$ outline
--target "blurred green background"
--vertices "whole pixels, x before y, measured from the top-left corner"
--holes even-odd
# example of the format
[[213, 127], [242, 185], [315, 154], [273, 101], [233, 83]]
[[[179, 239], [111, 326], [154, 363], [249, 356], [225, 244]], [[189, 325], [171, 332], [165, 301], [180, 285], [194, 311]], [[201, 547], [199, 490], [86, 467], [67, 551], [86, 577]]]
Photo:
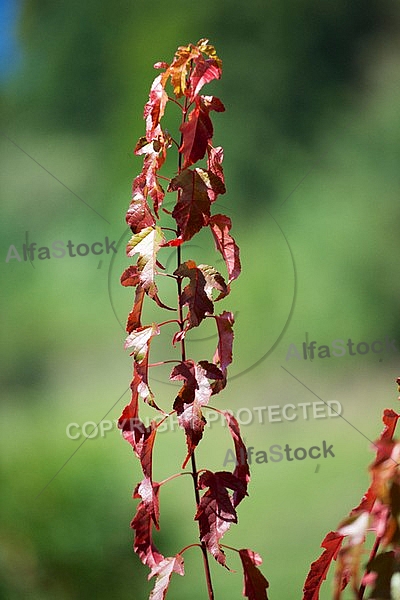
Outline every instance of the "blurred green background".
[[[241, 248], [243, 273], [220, 308], [236, 312], [235, 358], [228, 387], [213, 403], [223, 409], [338, 400], [345, 418], [315, 419], [250, 424], [242, 429], [247, 444], [263, 451], [273, 444], [302, 446], [333, 444], [334, 458], [253, 465], [250, 498], [239, 507], [239, 524], [225, 536], [225, 543], [259, 551], [273, 600], [301, 598], [302, 584], [323, 538], [356, 505], [368, 484], [367, 466], [373, 458], [370, 441], [380, 434], [382, 409], [398, 406], [394, 378], [400, 375], [398, 350], [303, 361], [287, 357], [290, 343], [300, 348], [305, 339], [328, 345], [336, 339], [370, 342], [388, 337], [400, 346], [399, 211], [400, 171], [400, 8], [392, 0], [309, 0], [165, 2], [87, 0], [56, 3], [45, 0], [1, 0], [1, 86], [1, 314], [2, 318], [0, 439], [0, 597], [9, 600], [147, 598], [153, 583], [133, 551], [129, 524], [136, 508], [130, 494], [141, 475], [136, 459], [116, 429], [89, 439], [69, 439], [67, 425], [117, 419], [128, 398], [131, 364], [123, 348], [123, 324], [132, 300], [131, 291], [120, 287], [119, 275], [128, 263], [123, 250], [128, 237], [124, 221], [132, 180], [142, 167], [131, 151], [144, 128], [142, 112], [154, 76], [153, 62], [170, 61], [177, 47], [207, 36], [224, 62], [223, 79], [208, 88], [223, 100], [227, 112], [216, 115], [214, 143], [224, 146], [227, 195], [219, 198], [217, 210], [231, 215], [234, 235]], [[166, 556], [197, 540], [190, 480], [182, 476], [161, 491], [161, 528], [155, 543]], [[7, 258], [11, 244], [21, 253], [26, 240], [48, 247], [56, 240], [92, 244], [105, 239], [119, 241], [118, 254], [28, 261]], [[154, 479], [159, 480], [178, 470], [186, 449], [182, 432], [160, 433], [155, 449]], [[185, 553], [187, 576], [174, 578], [168, 597], [178, 600], [206, 598], [200, 555], [194, 548]], [[231, 443], [225, 429], [214, 424], [198, 449], [198, 467], [221, 469]], [[238, 558], [230, 552], [227, 563], [237, 574], [212, 565], [217, 600], [243, 597]], [[188, 244], [186, 256], [212, 265], [219, 261], [209, 237], [201, 235]], [[191, 337], [188, 346], [195, 359], [212, 358], [216, 340], [208, 329]], [[169, 371], [161, 368], [154, 376], [153, 390], [163, 407], [171, 406], [176, 389], [163, 382]], [[153, 342], [153, 360], [161, 360], [172, 351], [162, 336]], [[328, 582], [320, 598], [330, 599]]]

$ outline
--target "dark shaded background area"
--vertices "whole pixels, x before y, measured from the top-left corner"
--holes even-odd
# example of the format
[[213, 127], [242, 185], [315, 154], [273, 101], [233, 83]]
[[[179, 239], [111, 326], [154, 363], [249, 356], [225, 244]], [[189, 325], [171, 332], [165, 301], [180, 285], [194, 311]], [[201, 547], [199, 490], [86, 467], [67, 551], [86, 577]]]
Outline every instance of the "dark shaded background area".
[[[207, 36], [224, 61], [223, 79], [207, 88], [223, 100], [227, 112], [215, 116], [215, 143], [224, 146], [228, 195], [221, 200], [221, 210], [231, 215], [242, 252], [243, 274], [223, 308], [238, 313], [232, 388], [220, 402], [231, 408], [314, 400], [280, 368], [284, 365], [324, 398], [340, 400], [347, 418], [372, 439], [379, 433], [381, 408], [395, 405], [399, 359], [397, 352], [302, 363], [287, 358], [290, 343], [300, 347], [306, 333], [321, 344], [340, 338], [370, 341], [387, 337], [400, 340], [398, 257], [400, 118], [400, 9], [394, 0], [321, 1], [175, 2], [71, 1], [67, 3], [34, 0], [17, 3], [17, 23], [4, 22], [4, 37], [16, 27], [17, 55], [5, 47], [0, 104], [2, 174], [1, 259], [2, 280], [0, 306], [2, 316], [0, 438], [0, 597], [7, 599], [147, 598], [147, 573], [131, 551], [132, 534], [128, 526], [136, 506], [129, 498], [140, 475], [138, 465], [116, 431], [83, 442], [66, 437], [67, 424], [118, 418], [130, 379], [130, 360], [124, 353], [122, 323], [130, 307], [130, 294], [119, 286], [119, 275], [126, 264], [124, 215], [129, 202], [131, 181], [141, 167], [131, 151], [143, 130], [143, 107], [155, 74], [153, 62], [170, 61], [177, 47]], [[366, 467], [372, 457], [367, 442], [343, 421], [300, 421], [267, 427], [255, 424], [244, 429], [246, 442], [260, 449], [275, 443], [311, 444], [326, 438], [334, 442], [336, 457], [316, 474], [314, 464], [253, 466], [251, 495], [226, 543], [251, 548], [262, 553], [273, 600], [299, 598], [302, 583], [324, 535], [356, 504], [367, 483]], [[191, 520], [194, 508], [183, 477], [162, 496], [162, 528], [155, 542], [167, 555], [198, 539]], [[27, 239], [46, 246], [57, 240], [91, 243], [106, 238], [122, 241], [113, 264], [109, 255], [30, 262], [6, 259], [11, 244], [20, 249]], [[169, 595], [175, 600], [205, 597], [199, 556], [185, 553], [187, 576], [174, 582]], [[200, 465], [220, 470], [230, 441], [214, 426], [199, 448]], [[178, 468], [174, 457], [184, 453], [183, 435], [176, 431], [162, 438], [156, 460], [158, 480]], [[241, 576], [214, 568], [217, 598], [241, 597]], [[203, 262], [216, 260], [210, 243], [201, 237], [191, 250]], [[173, 401], [174, 389], [157, 381], [154, 387], [166, 403]], [[212, 357], [213, 341], [192, 346]], [[171, 349], [161, 340], [156, 361]], [[37, 496], [76, 450], [75, 454], [38, 498]]]

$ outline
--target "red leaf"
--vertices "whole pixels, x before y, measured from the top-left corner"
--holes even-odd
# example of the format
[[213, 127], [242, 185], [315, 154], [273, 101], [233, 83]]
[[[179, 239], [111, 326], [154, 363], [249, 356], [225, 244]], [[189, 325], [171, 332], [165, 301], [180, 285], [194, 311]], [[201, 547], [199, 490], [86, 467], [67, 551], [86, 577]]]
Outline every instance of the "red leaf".
[[195, 98], [196, 106], [189, 114], [188, 121], [182, 124], [180, 128], [182, 135], [182, 144], [179, 150], [182, 154], [184, 158], [183, 168], [185, 169], [204, 157], [213, 135], [213, 126], [209, 114], [211, 110], [222, 112], [226, 109], [219, 99], [211, 96], [201, 96]]
[[[152, 535], [153, 520], [150, 512], [149, 512], [145, 502], [142, 501], [138, 504], [135, 516], [131, 523], [131, 528], [135, 530], [134, 545], [134, 551], [139, 557], [142, 563], [153, 569], [164, 560], [164, 556], [158, 551], [153, 542]], [[154, 495], [158, 498], [159, 484], [153, 483]]]
[[132, 191], [132, 199], [126, 215], [126, 222], [134, 234], [138, 233], [144, 228], [155, 225], [155, 221], [147, 204], [147, 195], [148, 191], [145, 174], [141, 173], [134, 179]]
[[231, 228], [231, 221], [229, 217], [221, 214], [218, 214], [211, 217], [209, 224], [215, 241], [216, 248], [222, 255], [226, 264], [228, 272], [228, 284], [238, 277], [241, 271], [241, 267], [239, 255], [239, 249], [229, 232]]
[[[222, 147], [218, 147], [214, 148], [209, 143], [207, 150], [208, 154], [207, 167], [208, 171], [212, 173], [224, 184], [224, 175], [222, 165], [224, 155]], [[218, 193], [215, 193], [211, 190], [209, 190], [209, 196], [212, 203], [217, 199]]]
[[262, 560], [259, 554], [249, 549], [240, 549], [239, 554], [242, 562], [244, 577], [244, 581], [243, 596], [248, 598], [248, 600], [268, 600], [266, 591], [270, 584], [257, 567], [262, 564]]
[[205, 369], [192, 361], [188, 360], [175, 367], [170, 376], [171, 380], [182, 380], [185, 382], [174, 402], [173, 408], [177, 411], [179, 425], [185, 430], [188, 452], [181, 468], [185, 468], [187, 463], [202, 437], [206, 421], [201, 411], [201, 407], [207, 404], [212, 392]]
[[154, 212], [158, 218], [158, 212], [165, 196], [164, 190], [158, 181], [157, 173], [165, 160], [160, 160], [158, 153], [149, 153], [144, 160], [142, 172], [146, 179], [146, 189], [153, 202]]
[[213, 80], [220, 79], [222, 72], [221, 63], [216, 60], [211, 58], [205, 60], [201, 55], [197, 60], [194, 68], [191, 73], [189, 80], [189, 101], [192, 102], [199, 93], [203, 86]]
[[[387, 448], [386, 444], [381, 445], [380, 442], [390, 442], [393, 438], [398, 419], [399, 419], [400, 415], [390, 409], [385, 409], [383, 415], [382, 420], [385, 426], [378, 440], [375, 444], [377, 448], [376, 458], [373, 465], [369, 468], [372, 469], [383, 460], [387, 459]], [[367, 511], [371, 512], [372, 509], [376, 500], [376, 492], [375, 494], [376, 484], [374, 480], [364, 495], [359, 505], [352, 510], [350, 514], [353, 515], [363, 511]]]
[[198, 326], [207, 314], [212, 314], [214, 310], [213, 302], [208, 297], [205, 291], [206, 281], [204, 276], [200, 269], [197, 268], [194, 261], [190, 260], [180, 265], [175, 271], [173, 275], [180, 277], [188, 277], [190, 281], [183, 289], [181, 297], [182, 306], [188, 306], [189, 310], [187, 315], [188, 321], [188, 325], [187, 329]]
[[304, 585], [303, 592], [303, 600], [318, 600], [320, 588], [327, 575], [332, 560], [336, 560], [339, 551], [344, 537], [336, 532], [331, 532], [326, 535], [320, 547], [326, 548], [319, 558], [311, 564], [311, 567]]
[[154, 137], [155, 131], [164, 113], [165, 107], [168, 100], [168, 96], [164, 89], [163, 80], [163, 74], [159, 74], [154, 80], [152, 84], [149, 96], [149, 100], [146, 104], [144, 110], [144, 118], [146, 121], [146, 136], [148, 141], [151, 141]]
[[172, 214], [178, 225], [180, 236], [179, 240], [188, 241], [199, 231], [208, 224], [210, 217], [210, 206], [211, 202], [208, 192], [215, 184], [216, 177], [211, 181], [206, 171], [199, 169], [186, 169], [170, 181], [168, 191], [182, 190], [177, 203], [174, 208]]
[[226, 420], [235, 445], [236, 461], [236, 466], [233, 475], [237, 477], [243, 484], [244, 489], [235, 491], [233, 497], [233, 501], [234, 507], [237, 507], [238, 505], [247, 494], [247, 487], [250, 480], [250, 472], [247, 457], [247, 451], [245, 446], [241, 437], [239, 425], [235, 417], [226, 411], [222, 411]]
[[152, 481], [151, 477], [146, 476], [136, 487], [134, 493], [134, 498], [140, 497], [147, 510], [153, 521], [156, 528], [159, 529], [159, 507], [158, 492], [159, 484]]
[[212, 361], [219, 366], [223, 375], [223, 380], [215, 382], [212, 386], [213, 394], [216, 394], [225, 388], [227, 380], [227, 368], [232, 361], [232, 350], [234, 335], [233, 331], [234, 317], [232, 312], [225, 311], [219, 315], [214, 317], [217, 323], [218, 337], [218, 344]]
[[190, 403], [194, 401], [195, 396], [195, 392], [198, 388], [195, 372], [195, 363], [191, 360], [187, 360], [174, 367], [169, 378], [174, 381], [184, 381], [185, 383], [178, 394], [182, 402]]
[[140, 282], [140, 273], [138, 270], [137, 265], [131, 265], [125, 270], [121, 276], [120, 280], [122, 285], [126, 287], [129, 286], [137, 286]]
[[168, 557], [152, 568], [149, 579], [155, 575], [157, 576], [155, 586], [150, 595], [149, 600], [163, 600], [166, 596], [171, 578], [173, 572], [177, 573], [182, 576], [184, 575], [184, 562], [182, 556], [179, 554], [174, 557]]
[[218, 340], [218, 345], [214, 357], [213, 362], [219, 365], [223, 374], [225, 374], [228, 366], [232, 361], [232, 350], [234, 335], [233, 331], [234, 317], [233, 313], [228, 311], [224, 311], [221, 314], [215, 317], [217, 325], [219, 339]]
[[141, 316], [145, 291], [140, 285], [136, 288], [134, 305], [131, 311], [128, 316], [126, 327], [126, 331], [127, 331], [129, 335], [133, 331], [141, 327]]
[[400, 418], [400, 414], [399, 414], [394, 411], [390, 409], [385, 409], [383, 415], [382, 419], [385, 427], [380, 436], [380, 440], [384, 440], [387, 439], [392, 440], [396, 427], [398, 419]]
[[231, 473], [225, 471], [213, 473], [207, 470], [199, 477], [198, 485], [200, 489], [209, 488], [202, 497], [197, 511], [195, 517], [199, 522], [201, 541], [205, 543], [208, 550], [221, 565], [226, 566], [226, 558], [224, 553], [220, 546], [219, 541], [230, 527], [231, 523], [237, 523], [237, 515], [233, 503], [232, 497], [228, 492], [227, 488], [243, 494], [244, 488], [243, 483], [235, 476]]

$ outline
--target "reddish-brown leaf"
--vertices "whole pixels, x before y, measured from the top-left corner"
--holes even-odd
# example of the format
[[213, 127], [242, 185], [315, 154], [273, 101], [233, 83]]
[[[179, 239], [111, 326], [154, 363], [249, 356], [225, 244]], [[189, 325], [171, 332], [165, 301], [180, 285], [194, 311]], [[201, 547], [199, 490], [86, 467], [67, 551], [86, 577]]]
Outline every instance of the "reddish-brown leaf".
[[173, 572], [177, 573], [182, 576], [184, 575], [184, 564], [183, 557], [179, 554], [173, 557], [168, 557], [154, 567], [153, 567], [149, 577], [150, 578], [156, 575], [156, 581], [155, 586], [150, 595], [149, 600], [163, 600], [166, 596]]
[[257, 567], [262, 564], [262, 560], [259, 554], [249, 549], [240, 549], [239, 554], [242, 562], [244, 578], [243, 596], [251, 600], [268, 600], [267, 592], [266, 591], [270, 584]]
[[185, 430], [188, 452], [181, 468], [185, 468], [187, 463], [202, 437], [206, 421], [201, 411], [201, 407], [207, 404], [212, 392], [208, 379], [207, 371], [200, 365], [189, 360], [179, 364], [178, 366], [174, 368], [170, 376], [171, 380], [183, 380], [184, 384], [175, 400], [173, 407], [177, 412], [179, 425]]
[[141, 173], [134, 179], [132, 190], [132, 199], [126, 215], [126, 222], [134, 234], [138, 233], [143, 229], [150, 226], [150, 227], [155, 225], [155, 221], [153, 216], [151, 213], [147, 203], [147, 197], [148, 191], [145, 174]]
[[174, 367], [169, 378], [173, 381], [185, 381], [184, 386], [180, 389], [179, 395], [181, 402], [190, 403], [194, 401], [195, 393], [198, 388], [195, 371], [195, 364], [193, 360], [188, 360], [178, 364], [178, 365]]
[[226, 311], [215, 317], [217, 325], [218, 335], [218, 344], [212, 361], [219, 366], [223, 375], [223, 381], [216, 381], [212, 386], [213, 394], [216, 394], [226, 387], [227, 373], [227, 368], [232, 361], [232, 351], [234, 335], [233, 329], [234, 319], [233, 313]]
[[[207, 162], [207, 167], [208, 171], [212, 173], [224, 184], [224, 174], [223, 170], [222, 165], [224, 154], [222, 147], [213, 148], [210, 143], [207, 148], [208, 157]], [[218, 193], [214, 193], [213, 190], [209, 190], [209, 196], [212, 203], [218, 198]]]
[[229, 232], [231, 228], [231, 221], [229, 217], [221, 214], [218, 214], [211, 217], [209, 223], [215, 242], [216, 248], [222, 255], [226, 264], [228, 272], [228, 284], [238, 277], [241, 271], [241, 267], [239, 255], [239, 248]]
[[224, 553], [220, 546], [219, 541], [230, 527], [231, 523], [237, 523], [237, 515], [234, 507], [232, 498], [227, 488], [243, 493], [244, 489], [243, 483], [232, 473], [224, 471], [213, 473], [207, 470], [199, 477], [198, 485], [200, 489], [209, 488], [202, 496], [195, 518], [199, 523], [201, 539], [206, 545], [208, 550], [221, 565], [226, 566], [226, 558]]
[[332, 560], [336, 560], [339, 551], [344, 537], [336, 532], [331, 531], [331, 532], [327, 534], [320, 546], [325, 549], [319, 558], [311, 564], [311, 567], [304, 585], [303, 592], [303, 600], [318, 600], [320, 588], [327, 575]]
[[149, 513], [153, 521], [156, 528], [159, 529], [159, 505], [158, 492], [159, 484], [152, 481], [151, 477], [145, 476], [143, 480], [136, 486], [133, 497], [136, 498], [141, 498], [143, 503], [146, 507], [147, 512]]
[[[142, 563], [153, 569], [164, 560], [164, 556], [158, 551], [153, 542], [152, 537], [153, 519], [151, 514], [148, 510], [148, 506], [146, 506], [145, 502], [142, 501], [138, 504], [135, 516], [131, 523], [131, 528], [135, 530], [134, 545], [134, 551], [139, 557]], [[154, 482], [153, 487], [154, 495], [158, 498], [159, 484]], [[135, 493], [135, 497], [139, 497], [136, 491]]]
[[182, 306], [187, 306], [189, 310], [187, 315], [188, 321], [187, 329], [193, 328], [198, 326], [207, 314], [212, 314], [214, 310], [213, 302], [208, 297], [205, 290], [206, 286], [206, 280], [201, 270], [197, 268], [194, 261], [189, 260], [182, 264], [175, 270], [174, 275], [180, 277], [188, 277], [190, 281], [183, 289], [181, 297]]
[[247, 488], [250, 481], [250, 471], [247, 458], [247, 451], [242, 439], [238, 422], [235, 417], [226, 411], [223, 411], [227, 424], [235, 445], [236, 462], [236, 466], [233, 473], [243, 484], [243, 489], [234, 491], [233, 500], [234, 507], [237, 507], [238, 505], [247, 494]]
[[136, 265], [131, 265], [126, 269], [121, 276], [120, 281], [123, 286], [137, 286], [140, 282], [140, 273]]
[[227, 368], [232, 361], [232, 350], [234, 335], [233, 331], [234, 317], [233, 313], [228, 311], [224, 311], [219, 315], [215, 316], [215, 318], [217, 325], [219, 339], [218, 340], [218, 344], [214, 358], [214, 363], [219, 364], [222, 372], [225, 373]]
[[178, 225], [180, 233], [180, 240], [187, 241], [193, 237], [202, 227], [206, 226], [210, 217], [210, 201], [207, 184], [201, 176], [198, 169], [192, 170], [187, 168], [170, 181], [168, 191], [182, 190], [178, 201], [173, 210], [172, 215]]
[[[118, 421], [118, 428], [124, 431], [133, 431], [135, 440], [140, 438], [144, 433], [145, 425], [139, 420], [138, 400], [139, 396], [137, 388], [139, 377], [134, 369], [134, 375], [130, 385], [131, 393], [131, 402], [125, 406], [121, 415]], [[135, 444], [132, 445], [135, 450]], [[137, 424], [137, 428], [133, 427]]]
[[133, 307], [131, 311], [128, 316], [126, 327], [126, 331], [130, 334], [135, 330], [141, 328], [141, 317], [143, 305], [143, 302], [145, 294], [145, 291], [139, 284], [136, 289], [135, 295], [135, 299]]
[[213, 137], [213, 127], [209, 112], [212, 110], [222, 113], [225, 109], [221, 101], [217, 98], [210, 96], [201, 96], [195, 98], [196, 105], [190, 113], [187, 122], [183, 123], [180, 128], [182, 135], [182, 144], [179, 150], [182, 153], [184, 160], [183, 168], [185, 169], [200, 160], [206, 155], [207, 148]]
[[223, 379], [223, 375], [221, 370], [214, 364], [207, 361], [199, 361], [199, 365], [204, 369], [206, 377], [209, 379], [216, 380], [221, 380]]

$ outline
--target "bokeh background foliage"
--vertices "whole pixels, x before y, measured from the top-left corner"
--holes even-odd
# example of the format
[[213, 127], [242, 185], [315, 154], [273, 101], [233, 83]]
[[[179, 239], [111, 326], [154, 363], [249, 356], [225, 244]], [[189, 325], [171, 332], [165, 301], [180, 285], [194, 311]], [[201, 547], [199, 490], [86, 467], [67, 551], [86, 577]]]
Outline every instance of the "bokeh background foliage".
[[[132, 553], [130, 523], [136, 505], [129, 497], [140, 475], [138, 465], [116, 431], [86, 441], [67, 438], [67, 424], [117, 418], [127, 398], [131, 359], [122, 351], [123, 323], [131, 302], [130, 291], [119, 288], [119, 274], [127, 263], [123, 248], [128, 236], [123, 222], [132, 180], [141, 167], [131, 151], [143, 130], [142, 112], [157, 60], [170, 60], [177, 46], [208, 36], [224, 62], [223, 79], [208, 88], [225, 102], [227, 112], [215, 117], [215, 142], [224, 146], [228, 194], [220, 200], [221, 210], [231, 215], [242, 252], [243, 274], [223, 306], [237, 315], [233, 379], [217, 405], [232, 409], [318, 400], [284, 370], [283, 365], [323, 399], [341, 401], [346, 419], [304, 420], [243, 426], [246, 442], [260, 451], [275, 443], [310, 446], [325, 439], [334, 445], [335, 459], [322, 461], [317, 473], [315, 461], [254, 465], [250, 499], [240, 507], [239, 525], [228, 534], [225, 542], [261, 552], [272, 599], [298, 599], [309, 563], [317, 556], [320, 540], [358, 500], [368, 482], [366, 467], [372, 456], [366, 437], [374, 440], [380, 429], [380, 413], [385, 406], [397, 406], [393, 379], [400, 374], [397, 352], [309, 361], [286, 360], [289, 345], [311, 339], [327, 344], [338, 338], [369, 342], [386, 337], [400, 340], [398, 256], [400, 117], [400, 10], [392, 0], [274, 1], [135, 2], [2, 0], [3, 26], [4, 40], [14, 39], [14, 48], [2, 42], [1, 99], [2, 216], [1, 221], [1, 312], [2, 318], [0, 436], [0, 597], [7, 599], [147, 598], [146, 569]], [[187, 478], [179, 478], [162, 491], [162, 529], [156, 540], [164, 554], [172, 554], [198, 537], [191, 519], [194, 509]], [[60, 240], [91, 244], [107, 237], [120, 242], [118, 254], [57, 259], [29, 262], [6, 259], [11, 243], [20, 251], [27, 238], [41, 246]], [[176, 457], [185, 455], [183, 435], [177, 431], [160, 435], [155, 454], [155, 478], [161, 479], [180, 467]], [[193, 549], [185, 554], [187, 576], [174, 582], [169, 595], [175, 599], [206, 597], [199, 556]], [[199, 447], [199, 465], [221, 470], [229, 442], [226, 432], [215, 424]], [[217, 598], [241, 598], [241, 576], [213, 567]], [[209, 238], [201, 236], [187, 252], [198, 261], [214, 263], [217, 259]], [[158, 373], [154, 388], [165, 407], [173, 401], [175, 388], [162, 382], [168, 371]], [[211, 357], [216, 342], [193, 339], [190, 348], [200, 358]], [[161, 338], [153, 355], [160, 360], [172, 351]], [[71, 459], [42, 493], [36, 497], [72, 455]], [[238, 569], [235, 556], [228, 563]]]

